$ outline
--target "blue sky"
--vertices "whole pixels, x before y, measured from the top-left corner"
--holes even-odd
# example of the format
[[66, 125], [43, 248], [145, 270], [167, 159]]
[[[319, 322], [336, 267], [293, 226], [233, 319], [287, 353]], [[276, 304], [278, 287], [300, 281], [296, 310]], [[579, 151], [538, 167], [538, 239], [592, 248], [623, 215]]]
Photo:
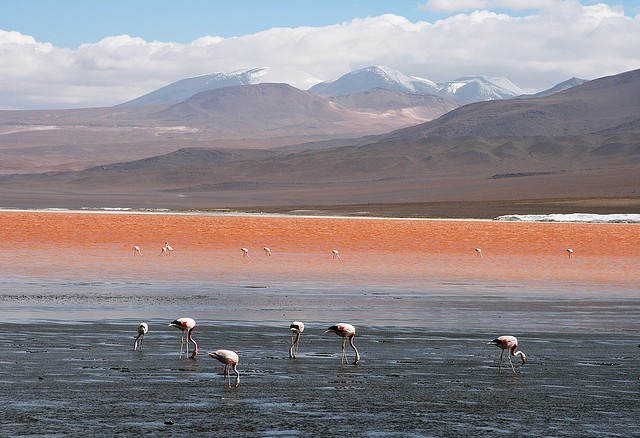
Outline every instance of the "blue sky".
[[271, 81], [288, 82], [304, 90], [319, 81], [334, 79], [350, 71], [371, 65], [384, 65], [410, 75], [441, 81], [477, 74], [506, 77], [527, 92], [541, 91], [573, 76], [588, 79], [640, 68], [640, 5], [639, 1], [547, 0], [365, 0], [284, 1], [252, 0], [223, 1], [115, 0], [0, 0], [0, 109], [20, 109], [109, 105], [126, 101], [183, 78], [260, 67], [272, 67]]
[[[402, 16], [412, 21], [434, 21], [458, 13], [421, 8], [427, 1], [405, 0], [324, 0], [320, 1], [288, 0], [110, 0], [0, 0], [0, 29], [17, 31], [35, 37], [37, 41], [54, 43], [58, 47], [76, 48], [85, 43], [94, 43], [108, 36], [127, 34], [150, 41], [154, 40], [187, 43], [205, 35], [235, 37], [266, 30], [275, 27], [324, 26], [349, 21], [356, 17], [377, 16], [390, 13]], [[623, 6], [628, 16], [640, 14], [640, 3], [636, 0], [619, 0], [595, 1], [581, 1], [585, 5], [600, 3]], [[465, 1], [448, 0], [449, 3], [463, 5]], [[524, 15], [525, 11], [516, 11], [514, 15]], [[491, 8], [503, 12], [505, 8]]]

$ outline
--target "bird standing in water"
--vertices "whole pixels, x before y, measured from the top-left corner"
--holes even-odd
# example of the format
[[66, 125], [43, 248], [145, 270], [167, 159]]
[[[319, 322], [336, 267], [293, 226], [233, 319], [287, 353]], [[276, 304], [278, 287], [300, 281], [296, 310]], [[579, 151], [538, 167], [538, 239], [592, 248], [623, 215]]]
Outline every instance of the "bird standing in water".
[[138, 335], [134, 343], [134, 351], [140, 350], [140, 352], [142, 348], [142, 344], [144, 337], [144, 336], [148, 331], [148, 324], [143, 322], [139, 324], [138, 329]]
[[506, 349], [508, 352], [508, 359], [514, 373], [516, 373], [511, 360], [511, 356], [521, 355], [522, 364], [526, 364], [526, 358], [525, 354], [521, 351], [515, 351], [518, 345], [517, 337], [506, 335], [499, 337], [488, 343], [488, 344], [497, 346], [502, 349], [501, 353], [499, 366], [499, 370], [501, 373], [501, 366], [503, 359], [503, 354]]
[[290, 326], [291, 333], [296, 335], [294, 339], [293, 335], [291, 341], [291, 346], [289, 350], [289, 358], [296, 358], [299, 343], [300, 335], [304, 330], [304, 323], [297, 321], [293, 321]]
[[192, 334], [196, 324], [195, 320], [186, 317], [184, 318], [180, 318], [174, 321], [169, 324], [170, 327], [174, 327], [180, 329], [182, 333], [181, 337], [181, 341], [180, 358], [181, 358], [183, 349], [185, 330], [187, 334], [187, 341], [186, 339], [187, 346], [186, 351], [186, 355], [188, 355], [189, 345], [190, 340], [194, 345], [194, 349], [191, 358], [195, 358], [198, 352], [198, 347], [196, 341], [193, 339]]
[[239, 387], [239, 373], [237, 369], [237, 365], [239, 360], [238, 354], [233, 351], [227, 350], [218, 350], [214, 352], [208, 352], [207, 354], [212, 357], [216, 359], [225, 365], [225, 380], [224, 385], [226, 386], [228, 380], [229, 387], [231, 387], [230, 378], [230, 369], [232, 366], [236, 376], [236, 380], [235, 387]]
[[327, 329], [326, 332], [332, 332], [342, 337], [342, 359], [341, 363], [344, 364], [344, 363], [349, 364], [346, 354], [345, 349], [345, 343], [347, 338], [349, 338], [350, 344], [354, 351], [355, 355], [354, 365], [357, 365], [360, 359], [359, 353], [355, 346], [353, 341], [355, 334], [355, 329], [352, 325], [344, 323], [339, 323], [332, 326]]

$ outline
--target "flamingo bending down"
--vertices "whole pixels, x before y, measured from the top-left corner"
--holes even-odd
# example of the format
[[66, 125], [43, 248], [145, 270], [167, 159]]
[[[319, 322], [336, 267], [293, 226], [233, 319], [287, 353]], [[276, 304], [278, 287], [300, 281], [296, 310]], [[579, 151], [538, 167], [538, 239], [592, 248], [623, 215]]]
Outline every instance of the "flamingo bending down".
[[133, 253], [134, 257], [136, 255], [142, 256], [141, 251], [139, 247], [134, 245], [133, 248]]
[[349, 338], [351, 347], [354, 349], [355, 355], [354, 365], [358, 364], [360, 357], [358, 351], [353, 343], [353, 339], [355, 335], [355, 329], [352, 325], [344, 323], [339, 323], [332, 326], [327, 329], [326, 332], [332, 332], [342, 337], [342, 359], [341, 363], [344, 364], [344, 363], [349, 364], [346, 354], [345, 349], [345, 344], [346, 338]]
[[148, 324], [143, 322], [139, 324], [138, 329], [138, 335], [134, 343], [134, 351], [140, 350], [140, 352], [142, 348], [142, 344], [144, 337], [144, 336], [148, 331]]
[[501, 354], [499, 366], [499, 372], [501, 372], [501, 366], [503, 358], [503, 354], [506, 349], [508, 352], [508, 359], [514, 373], [516, 373], [511, 360], [511, 356], [521, 355], [522, 364], [526, 364], [526, 358], [525, 354], [521, 351], [515, 351], [518, 345], [517, 337], [507, 335], [499, 336], [499, 337], [488, 343], [489, 344], [494, 345], [502, 349]]
[[477, 257], [482, 257], [482, 250], [479, 248], [475, 248], [475, 250]]
[[289, 350], [289, 358], [296, 358], [299, 343], [300, 335], [304, 330], [304, 323], [299, 321], [295, 321], [291, 323], [290, 328], [292, 334], [296, 334], [295, 339], [292, 335], [291, 346]]
[[162, 246], [161, 253], [158, 255], [163, 255], [161, 254], [166, 253], [166, 255], [170, 255], [173, 250], [174, 249], [170, 246], [168, 242], [167, 241], [163, 247]]
[[570, 258], [574, 257], [573, 256], [574, 251], [572, 249], [568, 248], [569, 249], [566, 249], [567, 254], [568, 252], [568, 257]]
[[271, 256], [271, 251], [269, 247], [264, 247], [263, 250], [265, 251], [265, 255], [267, 256]]
[[181, 359], [183, 347], [185, 330], [187, 333], [187, 344], [186, 353], [188, 356], [189, 344], [190, 340], [194, 345], [194, 349], [191, 358], [195, 358], [198, 352], [198, 347], [196, 341], [193, 339], [192, 334], [196, 324], [195, 320], [186, 317], [184, 318], [180, 318], [170, 323], [169, 326], [177, 328], [181, 330], [181, 344], [180, 357]]
[[333, 259], [340, 259], [339, 252], [339, 251], [335, 249], [331, 251], [333, 255]]
[[243, 247], [244, 248], [241, 248], [242, 253], [243, 251], [243, 258], [250, 258], [249, 255], [249, 251], [248, 249]]
[[208, 352], [207, 354], [212, 357], [216, 359], [225, 365], [225, 376], [224, 387], [229, 381], [229, 387], [231, 387], [230, 378], [230, 367], [232, 367], [236, 375], [236, 380], [235, 387], [239, 387], [239, 373], [237, 369], [237, 365], [239, 360], [238, 354], [233, 351], [227, 350], [218, 350], [214, 352]]

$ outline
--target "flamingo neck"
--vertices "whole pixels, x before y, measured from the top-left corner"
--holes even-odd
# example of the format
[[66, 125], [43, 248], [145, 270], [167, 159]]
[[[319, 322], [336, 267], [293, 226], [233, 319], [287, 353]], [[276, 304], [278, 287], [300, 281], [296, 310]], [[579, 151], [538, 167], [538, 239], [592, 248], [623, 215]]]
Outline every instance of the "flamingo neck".
[[526, 357], [525, 354], [521, 351], [516, 351], [517, 346], [515, 346], [511, 348], [511, 355], [514, 356], [520, 355], [523, 363], [527, 362], [526, 361]]
[[296, 344], [299, 342], [300, 334], [301, 333], [297, 333], [295, 339], [293, 343]]
[[193, 358], [194, 357], [198, 354], [198, 346], [196, 342], [193, 338], [192, 335], [193, 329], [190, 329], [188, 332], [188, 338], [194, 345], [194, 349], [191, 357]]
[[353, 335], [349, 337], [350, 341], [350, 344], [356, 354], [354, 364], [356, 364], [359, 362], [360, 358], [358, 351], [354, 344], [353, 339], [354, 339], [354, 335]]

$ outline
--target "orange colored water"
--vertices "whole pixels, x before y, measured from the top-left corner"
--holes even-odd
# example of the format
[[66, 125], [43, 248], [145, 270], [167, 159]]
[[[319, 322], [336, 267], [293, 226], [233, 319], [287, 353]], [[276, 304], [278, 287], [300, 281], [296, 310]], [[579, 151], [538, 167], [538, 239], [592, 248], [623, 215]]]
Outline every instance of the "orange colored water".
[[[183, 215], [0, 211], [2, 236], [0, 277], [166, 282], [199, 281], [261, 283], [294, 282], [397, 285], [410, 286], [453, 283], [516, 284], [558, 288], [569, 287], [574, 294], [584, 288], [597, 291], [602, 285], [620, 287], [633, 293], [640, 284], [640, 271], [636, 268], [640, 259], [639, 224], [584, 224], [425, 220]], [[175, 249], [170, 256], [157, 256], [166, 240]], [[133, 256], [133, 244], [141, 248], [143, 257]], [[250, 259], [243, 259], [241, 247], [249, 248]], [[341, 260], [333, 260], [332, 249], [339, 249]], [[265, 246], [271, 247], [272, 257], [267, 257], [261, 249]], [[475, 247], [482, 248], [483, 258], [476, 257]], [[574, 249], [574, 258], [567, 257], [566, 248]]]

